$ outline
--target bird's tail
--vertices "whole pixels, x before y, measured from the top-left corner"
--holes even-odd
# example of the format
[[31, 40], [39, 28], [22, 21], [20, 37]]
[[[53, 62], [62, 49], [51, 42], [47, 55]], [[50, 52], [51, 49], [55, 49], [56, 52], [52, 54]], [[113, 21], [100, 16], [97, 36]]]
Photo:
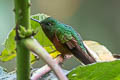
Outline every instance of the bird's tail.
[[86, 52], [88, 51], [85, 51], [79, 46], [80, 45], [75, 42], [73, 43], [70, 41], [66, 43], [67, 46], [74, 56], [86, 65], [86, 64], [90, 64], [96, 62], [96, 60], [91, 56]]
[[81, 51], [79, 48], [79, 50], [74, 48], [71, 52], [72, 52], [74, 56], [84, 63], [86, 66], [86, 64], [90, 64], [96, 62], [96, 60], [94, 58], [87, 54], [83, 51], [82, 52], [82, 48]]

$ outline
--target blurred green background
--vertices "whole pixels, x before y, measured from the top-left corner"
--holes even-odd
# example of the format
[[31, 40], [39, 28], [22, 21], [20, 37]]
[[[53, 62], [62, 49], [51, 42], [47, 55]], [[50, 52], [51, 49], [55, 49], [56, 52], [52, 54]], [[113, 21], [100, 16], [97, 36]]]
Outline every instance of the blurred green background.
[[[31, 9], [31, 15], [34, 14], [41, 13], [45, 13], [49, 15], [66, 24], [70, 25], [76, 29], [81, 35], [84, 40], [93, 40], [99, 42], [104, 45], [113, 53], [120, 53], [120, 48], [119, 50], [120, 42], [119, 44], [120, 38], [120, 16], [120, 0], [31, 0], [32, 4]], [[15, 25], [14, 20], [14, 15], [13, 11], [14, 5], [14, 0], [0, 0], [0, 45], [0, 52], [2, 51], [3, 47], [2, 43], [3, 43], [9, 32]], [[9, 64], [11, 64], [10, 62]]]

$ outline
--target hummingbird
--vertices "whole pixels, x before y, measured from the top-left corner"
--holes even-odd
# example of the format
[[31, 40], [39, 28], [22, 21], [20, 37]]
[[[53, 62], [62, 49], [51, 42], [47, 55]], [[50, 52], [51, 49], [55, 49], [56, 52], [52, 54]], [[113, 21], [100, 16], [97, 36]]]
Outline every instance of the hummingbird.
[[76, 31], [70, 26], [62, 23], [55, 19], [51, 17], [49, 17], [45, 19], [41, 21], [40, 21], [36, 19], [32, 18], [31, 19], [39, 23], [43, 30], [43, 31], [48, 38], [54, 45], [56, 48], [56, 50], [58, 50], [64, 58], [65, 55], [71, 55], [71, 54], [73, 55], [79, 60], [86, 65], [89, 64], [96, 62], [97, 61], [93, 58], [85, 47], [83, 43], [83, 41], [79, 33]]

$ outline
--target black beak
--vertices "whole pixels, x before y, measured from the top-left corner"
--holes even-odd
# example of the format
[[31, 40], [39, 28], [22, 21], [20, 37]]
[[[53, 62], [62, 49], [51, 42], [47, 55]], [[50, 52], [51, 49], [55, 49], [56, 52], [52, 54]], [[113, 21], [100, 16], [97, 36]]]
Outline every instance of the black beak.
[[42, 23], [38, 20], [33, 18], [30, 19], [34, 21], [35, 21], [41, 24]]
[[41, 26], [42, 27], [46, 26], [40, 21], [36, 19], [32, 18], [30, 19], [32, 20], [39, 23]]

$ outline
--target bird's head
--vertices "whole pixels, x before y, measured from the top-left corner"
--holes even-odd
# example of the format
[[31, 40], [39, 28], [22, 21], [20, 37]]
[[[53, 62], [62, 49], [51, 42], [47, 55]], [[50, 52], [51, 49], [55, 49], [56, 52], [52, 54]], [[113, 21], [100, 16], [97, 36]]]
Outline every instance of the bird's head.
[[53, 18], [51, 17], [49, 17], [44, 20], [40, 22], [40, 24], [42, 28], [46, 35], [50, 38], [52, 38], [52, 37], [54, 34], [56, 29], [57, 29], [59, 22]]
[[52, 27], [53, 29], [57, 23], [58, 22], [54, 19], [50, 17], [49, 17], [44, 20], [40, 22], [41, 27], [46, 30], [49, 31], [51, 31]]

